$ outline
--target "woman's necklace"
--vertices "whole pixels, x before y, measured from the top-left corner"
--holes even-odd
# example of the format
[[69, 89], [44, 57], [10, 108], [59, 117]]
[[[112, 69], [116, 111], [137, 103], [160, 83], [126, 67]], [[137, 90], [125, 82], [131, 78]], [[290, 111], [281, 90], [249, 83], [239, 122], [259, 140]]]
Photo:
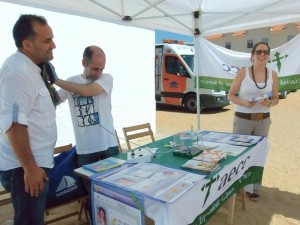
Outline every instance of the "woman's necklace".
[[267, 69], [265, 66], [265, 85], [263, 87], [259, 87], [255, 79], [254, 70], [253, 64], [252, 66], [251, 70], [252, 68], [252, 73], [253, 79], [255, 84], [258, 89], [264, 89], [267, 85]]

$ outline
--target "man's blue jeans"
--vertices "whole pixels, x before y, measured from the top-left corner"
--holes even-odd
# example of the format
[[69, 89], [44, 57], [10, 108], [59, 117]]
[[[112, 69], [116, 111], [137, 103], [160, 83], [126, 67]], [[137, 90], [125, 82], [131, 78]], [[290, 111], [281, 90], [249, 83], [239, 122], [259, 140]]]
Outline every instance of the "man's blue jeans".
[[[44, 211], [47, 193], [49, 188], [49, 181], [45, 181], [44, 190], [38, 197], [31, 197], [25, 190], [24, 177], [24, 173], [23, 168], [17, 168], [12, 170], [4, 171], [0, 171], [0, 177], [1, 183], [4, 188], [11, 193], [12, 201], [15, 213], [14, 218], [14, 225], [44, 225]], [[48, 169], [44, 169], [47, 174]]]

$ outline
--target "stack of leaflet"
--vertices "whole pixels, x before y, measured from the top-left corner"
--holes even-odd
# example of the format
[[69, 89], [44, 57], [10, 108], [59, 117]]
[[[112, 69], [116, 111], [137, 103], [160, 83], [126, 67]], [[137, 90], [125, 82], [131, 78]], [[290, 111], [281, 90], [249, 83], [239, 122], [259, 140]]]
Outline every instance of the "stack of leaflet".
[[226, 153], [220, 152], [222, 151], [205, 150], [199, 155], [192, 158], [195, 160], [207, 162], [213, 163], [217, 164], [218, 163], [225, 158], [226, 158]]
[[206, 173], [210, 173], [216, 171], [220, 166], [219, 167], [219, 162], [225, 158], [226, 158], [226, 153], [225, 153], [218, 151], [205, 150], [199, 155], [194, 157], [190, 160], [189, 160], [184, 164], [180, 167], [188, 169], [196, 170], [200, 172]]
[[269, 99], [271, 96], [272, 98], [272, 92], [265, 94], [260, 96], [249, 99], [249, 101], [253, 102], [257, 102], [262, 100]]
[[118, 159], [111, 157], [109, 158], [105, 158], [107, 159], [100, 160], [96, 162], [84, 165], [83, 164], [83, 168], [91, 171], [96, 173], [100, 172], [117, 167], [121, 165], [118, 160]]

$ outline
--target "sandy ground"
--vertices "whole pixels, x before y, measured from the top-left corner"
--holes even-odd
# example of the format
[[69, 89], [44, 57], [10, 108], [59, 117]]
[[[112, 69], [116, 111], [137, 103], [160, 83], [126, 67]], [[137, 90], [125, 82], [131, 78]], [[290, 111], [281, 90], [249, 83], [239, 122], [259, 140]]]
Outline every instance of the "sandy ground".
[[[272, 125], [269, 136], [270, 149], [265, 167], [263, 179], [263, 186], [260, 201], [255, 203], [248, 200], [246, 212], [242, 210], [241, 203], [238, 196], [236, 204], [234, 219], [234, 225], [300, 225], [300, 132], [300, 91], [294, 93], [290, 93], [286, 99], [280, 100], [279, 104], [271, 110]], [[155, 136], [157, 140], [164, 137], [186, 130], [190, 130], [192, 125], [196, 130], [197, 126], [197, 115], [188, 113], [181, 108], [173, 107], [158, 106], [156, 115], [157, 117], [157, 130]], [[207, 130], [231, 132], [234, 109], [235, 105], [230, 105], [222, 109], [216, 110], [205, 110], [201, 113], [200, 120], [200, 125], [201, 129]], [[227, 217], [224, 214], [217, 212], [210, 220], [207, 225], [225, 225]], [[11, 207], [0, 207], [0, 225], [7, 219], [12, 217], [12, 211]], [[73, 221], [77, 218], [73, 218], [56, 224], [60, 225], [73, 224], [79, 224]], [[53, 214], [57, 214], [69, 209], [64, 207]]]
[[[237, 198], [234, 219], [234, 225], [300, 225], [300, 146], [300, 91], [294, 93], [290, 93], [286, 99], [282, 99], [277, 106], [271, 109], [271, 115], [272, 123], [269, 135], [270, 148], [264, 172], [263, 181], [263, 186], [260, 201], [256, 203], [249, 200], [247, 202], [247, 208], [244, 212], [241, 206], [241, 202]], [[197, 127], [197, 115], [184, 113], [178, 109], [164, 109], [157, 109], [157, 136], [162, 137], [176, 133], [181, 131], [190, 129], [191, 125]], [[231, 105], [219, 110], [205, 110], [201, 113], [200, 120], [200, 128], [206, 130], [221, 131], [232, 132], [232, 124], [235, 105]], [[226, 216], [221, 213], [216, 213], [207, 224], [210, 225], [222, 225], [226, 224]]]

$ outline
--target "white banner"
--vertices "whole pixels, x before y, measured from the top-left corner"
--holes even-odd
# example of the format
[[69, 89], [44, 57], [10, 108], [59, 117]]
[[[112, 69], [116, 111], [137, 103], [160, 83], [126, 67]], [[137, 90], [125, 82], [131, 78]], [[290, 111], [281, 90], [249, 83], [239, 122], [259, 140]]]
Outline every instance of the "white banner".
[[[200, 50], [199, 54], [200, 64], [199, 72], [200, 76], [199, 83], [199, 87], [220, 90], [229, 90], [232, 82], [238, 70], [243, 67], [250, 66], [252, 63], [250, 59], [251, 53], [236, 52], [219, 46], [210, 42], [203, 38], [200, 38]], [[271, 50], [270, 59], [267, 66], [277, 72], [279, 76], [279, 90], [287, 90], [300, 89], [300, 64], [298, 61], [300, 49], [300, 35], [297, 36], [285, 44], [277, 48]]]

